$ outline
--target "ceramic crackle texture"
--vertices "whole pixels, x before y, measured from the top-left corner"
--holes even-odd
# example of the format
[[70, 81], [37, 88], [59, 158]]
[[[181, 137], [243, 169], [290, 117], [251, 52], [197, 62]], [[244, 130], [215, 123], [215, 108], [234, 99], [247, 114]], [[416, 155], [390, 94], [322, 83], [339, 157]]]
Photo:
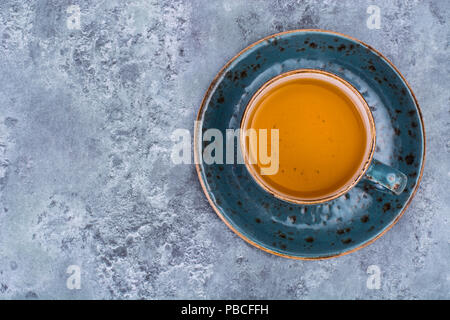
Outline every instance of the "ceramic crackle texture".
[[[2, 0], [0, 8], [0, 299], [163, 299], [199, 298], [204, 299], [309, 299], [450, 298], [450, 160], [449, 29], [450, 5], [448, 1], [283, 1], [259, 1], [37, 0], [23, 1]], [[352, 41], [341, 38], [335, 43], [324, 36], [285, 44], [282, 36], [261, 43], [271, 54], [257, 59], [257, 51], [241, 60], [234, 74], [222, 74], [223, 93], [233, 91], [221, 98], [219, 89], [211, 99], [203, 122], [221, 128], [236, 126], [246, 100], [259, 84], [282, 71], [296, 68], [299, 64], [336, 73], [360, 89], [374, 113], [378, 140], [374, 157], [408, 174], [407, 191], [398, 197], [386, 195], [361, 184], [347, 195], [315, 208], [266, 201], [266, 194], [245, 191], [252, 184], [241, 167], [209, 166], [202, 172], [207, 183], [220, 189], [227, 180], [228, 186], [214, 201], [229, 212], [236, 211], [234, 220], [252, 238], [251, 230], [267, 229], [265, 244], [279, 254], [334, 255], [352, 249], [383, 232], [402, 211], [414, 191], [413, 184], [419, 179], [423, 146], [426, 142], [426, 159], [421, 184], [401, 219], [385, 234], [367, 247], [337, 258], [314, 261], [286, 259], [258, 249], [242, 240], [219, 219], [204, 194], [193, 164], [174, 164], [171, 155], [176, 142], [171, 135], [179, 129], [190, 131], [190, 142], [194, 137], [193, 125], [210, 83], [225, 64], [244, 48], [270, 35], [294, 29], [323, 29], [349, 35], [378, 50], [397, 67], [412, 89], [422, 112], [426, 135], [422, 142], [422, 124], [411, 93], [388, 66]], [[368, 28], [368, 7], [374, 4], [380, 8], [380, 29]], [[81, 270], [81, 289], [72, 289], [66, 285], [72, 265]], [[373, 290], [366, 284], [374, 265], [380, 269], [380, 289]]]

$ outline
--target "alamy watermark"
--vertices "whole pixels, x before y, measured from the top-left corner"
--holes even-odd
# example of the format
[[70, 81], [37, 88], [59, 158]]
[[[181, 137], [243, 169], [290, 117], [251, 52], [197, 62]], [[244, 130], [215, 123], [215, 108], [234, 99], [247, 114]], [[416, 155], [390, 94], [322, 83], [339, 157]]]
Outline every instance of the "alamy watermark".
[[367, 289], [372, 290], [379, 290], [381, 287], [381, 270], [379, 266], [375, 265], [369, 265], [367, 269], [367, 274], [369, 274], [369, 277], [367, 278], [366, 285]]
[[[202, 132], [201, 141], [198, 141], [201, 150], [194, 159], [195, 164], [203, 163], [208, 164], [259, 164], [261, 175], [272, 175], [277, 173], [279, 168], [279, 129], [247, 129], [243, 132], [242, 129], [227, 129], [224, 131], [214, 128], [210, 128]], [[171, 155], [171, 159], [174, 164], [193, 164], [191, 155], [192, 147], [192, 140], [190, 130], [180, 128], [173, 131], [171, 135], [171, 140], [175, 143], [172, 149]], [[244, 155], [241, 149], [241, 138], [245, 139], [248, 152]], [[200, 128], [198, 121], [195, 127]]]
[[376, 5], [369, 5], [366, 11], [369, 16], [366, 22], [367, 28], [372, 29], [380, 29], [381, 27], [381, 19], [380, 8]]
[[80, 266], [76, 265], [71, 265], [67, 267], [66, 273], [70, 275], [69, 276], [66, 281], [66, 287], [70, 290], [77, 290], [81, 289], [81, 270]]
[[70, 5], [67, 9], [66, 11], [69, 15], [66, 21], [66, 25], [68, 29], [73, 30], [80, 30], [81, 28], [81, 13], [79, 5]]

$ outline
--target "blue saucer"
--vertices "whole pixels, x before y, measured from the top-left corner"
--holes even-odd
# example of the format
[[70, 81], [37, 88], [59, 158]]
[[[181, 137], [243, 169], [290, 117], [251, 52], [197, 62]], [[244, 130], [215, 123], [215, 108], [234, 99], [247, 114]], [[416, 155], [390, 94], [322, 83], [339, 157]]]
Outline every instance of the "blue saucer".
[[399, 71], [384, 57], [374, 49], [358, 40], [331, 31], [311, 30], [296, 30], [270, 36], [247, 47], [225, 65], [210, 85], [198, 114], [198, 124], [195, 129], [194, 146], [196, 159], [200, 159], [204, 147], [210, 143], [202, 141], [202, 133], [209, 128], [219, 129], [225, 138], [225, 129], [239, 129], [242, 115], [252, 95], [268, 80], [287, 71], [304, 68], [324, 70], [335, 74], [346, 80], [359, 90], [369, 105], [374, 115], [377, 134], [375, 158], [405, 173], [408, 177], [408, 183], [404, 192], [398, 196], [381, 191], [368, 182], [363, 180], [346, 194], [332, 201], [316, 205], [298, 205], [280, 200], [265, 192], [252, 178], [243, 164], [197, 164], [197, 170], [202, 187], [210, 203], [218, 215], [235, 233], [248, 242], [265, 251], [281, 256], [298, 259], [316, 259], [333, 257], [349, 253], [370, 244], [394, 225], [406, 210], [418, 187], [423, 171], [425, 152], [425, 134], [421, 113], [413, 93]]

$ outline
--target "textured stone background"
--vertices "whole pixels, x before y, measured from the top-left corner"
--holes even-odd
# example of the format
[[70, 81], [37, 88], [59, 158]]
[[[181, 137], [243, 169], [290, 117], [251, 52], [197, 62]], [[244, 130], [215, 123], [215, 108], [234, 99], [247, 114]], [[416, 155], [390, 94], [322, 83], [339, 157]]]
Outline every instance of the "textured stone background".
[[[450, 298], [450, 160], [450, 112], [449, 75], [450, 1], [178, 1], [71, 0], [23, 1], [1, 0], [0, 8], [0, 298], [284, 298], [292, 299], [315, 298]], [[333, 30], [354, 36], [379, 49], [402, 71], [415, 92], [423, 111], [427, 133], [427, 161], [421, 187], [406, 214], [394, 228], [372, 245], [348, 256], [320, 262], [292, 261], [267, 254], [248, 245], [234, 234], [218, 219], [203, 195], [192, 165], [172, 165], [170, 133], [177, 128], [191, 129], [204, 92], [222, 65], [247, 45], [272, 33], [297, 28], [320, 28]], [[73, 263], [82, 267], [81, 290], [68, 290], [66, 268]], [[371, 30], [366, 27], [367, 5], [374, 3], [381, 8], [381, 30]], [[367, 266], [377, 264], [382, 270], [381, 290], [366, 289]], [[67, 26], [67, 6], [78, 3], [81, 10], [81, 30], [70, 30]]]

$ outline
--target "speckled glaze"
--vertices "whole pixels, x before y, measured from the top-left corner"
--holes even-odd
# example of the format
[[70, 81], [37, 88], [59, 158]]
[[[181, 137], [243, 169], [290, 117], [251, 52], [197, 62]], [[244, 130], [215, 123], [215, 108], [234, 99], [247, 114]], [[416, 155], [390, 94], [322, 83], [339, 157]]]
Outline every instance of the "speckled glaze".
[[425, 152], [424, 129], [420, 110], [412, 92], [398, 70], [379, 53], [369, 46], [347, 36], [329, 31], [313, 30], [296, 30], [270, 36], [248, 47], [231, 60], [217, 75], [206, 94], [199, 112], [194, 141], [196, 159], [200, 159], [203, 147], [210, 142], [202, 142], [202, 132], [210, 128], [217, 128], [225, 134], [225, 129], [238, 129], [243, 113], [250, 99], [260, 86], [272, 78], [287, 71], [304, 68], [324, 70], [335, 74], [351, 83], [364, 97], [374, 116], [377, 134], [374, 158], [403, 172], [409, 178], [406, 187], [400, 195], [384, 192], [370, 182], [362, 180], [346, 194], [334, 200], [316, 205], [298, 205], [275, 198], [257, 185], [243, 164], [197, 164], [197, 171], [205, 194], [218, 215], [230, 228], [246, 241], [265, 251], [290, 258], [307, 259], [329, 258], [351, 252], [372, 242], [384, 233], [400, 218], [414, 195], [422, 174]]

